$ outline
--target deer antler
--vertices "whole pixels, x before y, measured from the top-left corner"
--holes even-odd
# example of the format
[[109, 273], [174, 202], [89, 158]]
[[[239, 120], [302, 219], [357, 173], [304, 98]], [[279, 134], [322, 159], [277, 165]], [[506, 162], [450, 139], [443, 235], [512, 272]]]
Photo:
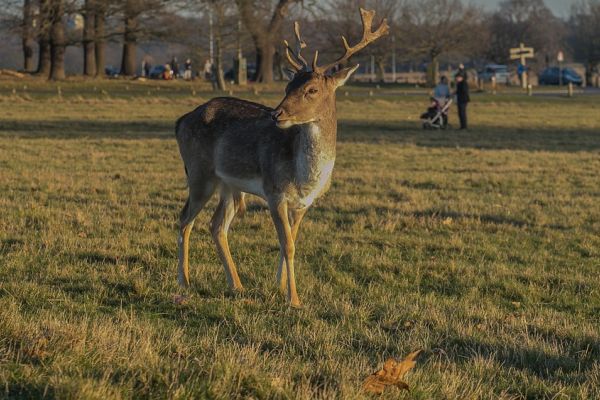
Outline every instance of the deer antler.
[[288, 61], [292, 66], [298, 72], [302, 70], [308, 70], [308, 63], [301, 54], [301, 50], [306, 47], [306, 43], [301, 39], [300, 34], [300, 27], [297, 21], [294, 24], [294, 28], [296, 40], [296, 51], [294, 51], [286, 40], [284, 40], [286, 56]]
[[[316, 50], [312, 64], [312, 71], [323, 73], [332, 67], [340, 63], [347, 61], [352, 55], [361, 50], [374, 41], [383, 36], [389, 33], [389, 27], [385, 18], [375, 32], [372, 32], [372, 22], [376, 11], [370, 11], [360, 8], [361, 17], [363, 28], [363, 35], [361, 41], [353, 47], [350, 47], [345, 37], [341, 36], [345, 50], [345, 54], [340, 58], [332, 63], [322, 67], [317, 66], [318, 52]], [[311, 68], [306, 60], [301, 54], [301, 50], [306, 47], [306, 43], [301, 39], [299, 23], [295, 21], [294, 26], [296, 41], [296, 51], [294, 51], [286, 40], [284, 40], [286, 57], [291, 66], [298, 72], [303, 71], [311, 71]]]
[[332, 67], [338, 64], [346, 61], [353, 55], [364, 48], [369, 44], [381, 37], [389, 33], [389, 27], [385, 18], [383, 20], [375, 32], [372, 32], [372, 24], [375, 11], [370, 11], [360, 8], [360, 11], [363, 28], [363, 35], [361, 41], [353, 47], [350, 47], [345, 37], [341, 37], [345, 50], [345, 54], [332, 63], [319, 67], [316, 64], [316, 56], [313, 65], [313, 70], [316, 72], [324, 73]]

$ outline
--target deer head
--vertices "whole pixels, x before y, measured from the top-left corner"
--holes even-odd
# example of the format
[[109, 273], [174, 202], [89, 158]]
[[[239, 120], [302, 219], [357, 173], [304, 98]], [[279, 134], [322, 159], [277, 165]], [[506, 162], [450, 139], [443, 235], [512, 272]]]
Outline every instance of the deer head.
[[320, 67], [317, 63], [318, 57], [318, 51], [316, 51], [311, 66], [301, 54], [302, 49], [306, 48], [306, 43], [301, 39], [299, 23], [295, 22], [296, 49], [292, 49], [288, 42], [284, 40], [286, 57], [294, 73], [285, 90], [286, 95], [277, 108], [273, 111], [272, 116], [278, 127], [285, 129], [292, 126], [317, 121], [326, 116], [331, 114], [335, 104], [335, 90], [346, 82], [359, 65], [348, 67], [333, 73], [328, 72], [333, 66], [347, 62], [350, 57], [371, 43], [389, 32], [389, 27], [385, 18], [375, 32], [372, 31], [372, 23], [375, 12], [360, 9], [363, 31], [362, 38], [359, 43], [351, 47], [343, 35], [342, 40], [345, 52], [342, 56], [332, 63]]

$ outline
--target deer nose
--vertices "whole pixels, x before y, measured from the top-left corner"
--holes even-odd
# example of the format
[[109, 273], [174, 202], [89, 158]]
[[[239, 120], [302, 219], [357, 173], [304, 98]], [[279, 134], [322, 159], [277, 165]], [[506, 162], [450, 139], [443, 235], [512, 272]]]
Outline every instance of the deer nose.
[[283, 112], [281, 109], [277, 109], [272, 112], [271, 111], [271, 116], [273, 120], [273, 121], [277, 121], [279, 117], [280, 117]]

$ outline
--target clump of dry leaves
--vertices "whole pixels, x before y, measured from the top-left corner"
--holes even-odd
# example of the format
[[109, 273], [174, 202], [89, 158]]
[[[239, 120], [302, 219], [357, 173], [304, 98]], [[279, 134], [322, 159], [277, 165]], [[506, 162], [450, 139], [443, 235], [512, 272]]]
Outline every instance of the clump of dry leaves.
[[421, 349], [408, 354], [405, 359], [399, 362], [391, 358], [386, 361], [385, 362], [382, 369], [375, 372], [367, 377], [363, 383], [363, 389], [367, 392], [377, 394], [382, 394], [386, 386], [397, 386], [398, 388], [408, 390], [408, 385], [402, 379], [406, 373], [416, 365], [415, 358], [421, 353]]

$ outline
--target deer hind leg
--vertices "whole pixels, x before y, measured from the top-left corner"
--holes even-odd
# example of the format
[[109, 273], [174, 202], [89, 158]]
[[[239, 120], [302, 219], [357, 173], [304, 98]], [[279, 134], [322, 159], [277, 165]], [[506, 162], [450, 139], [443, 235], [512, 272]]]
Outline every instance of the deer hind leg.
[[217, 248], [217, 252], [223, 264], [225, 271], [227, 280], [230, 288], [235, 291], [242, 291], [243, 287], [239, 278], [236, 267], [231, 256], [227, 238], [228, 229], [236, 213], [240, 208], [243, 198], [242, 194], [233, 190], [224, 184], [221, 186], [220, 201], [212, 218], [210, 230]]
[[195, 218], [212, 196], [216, 185], [212, 182], [208, 181], [202, 185], [190, 185], [190, 193], [183, 209], [180, 215], [180, 227], [178, 241], [179, 254], [178, 273], [178, 282], [181, 287], [189, 287], [189, 240], [191, 231], [193, 227]]
[[[308, 208], [288, 211], [288, 216], [291, 227], [292, 238], [295, 245], [300, 224]], [[284, 253], [280, 250], [280, 254], [276, 279], [279, 284], [280, 289], [283, 293], [287, 293], [287, 267], [285, 261]]]

